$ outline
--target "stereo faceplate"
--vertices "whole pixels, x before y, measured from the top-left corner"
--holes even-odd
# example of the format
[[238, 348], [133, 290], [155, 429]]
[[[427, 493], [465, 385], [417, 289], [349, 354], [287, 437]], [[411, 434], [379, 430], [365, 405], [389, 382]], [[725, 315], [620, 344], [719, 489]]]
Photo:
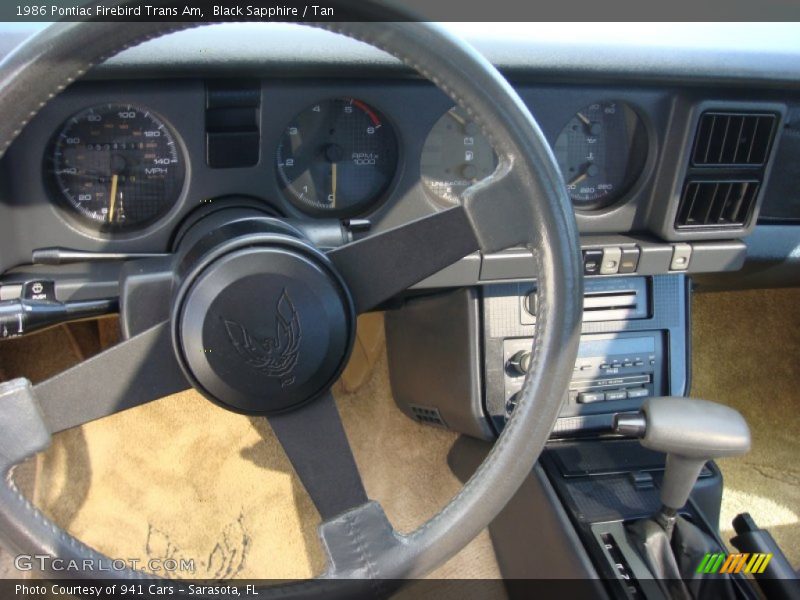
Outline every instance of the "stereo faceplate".
[[[649, 396], [666, 394], [663, 373], [664, 342], [662, 332], [624, 332], [613, 334], [583, 335], [568, 392], [565, 396], [561, 416], [600, 413], [612, 410], [624, 410], [619, 403], [628, 400], [640, 400]], [[503, 354], [505, 367], [504, 390], [506, 417], [513, 408], [515, 396], [522, 386], [524, 376], [514, 359], [531, 350], [533, 338], [516, 338], [503, 340]]]
[[[687, 279], [682, 275], [585, 279], [582, 342], [569, 390], [564, 397], [564, 405], [554, 431], [557, 436], [609, 431], [613, 413], [638, 409], [644, 397], [656, 395], [684, 395], [688, 387], [687, 350], [688, 300]], [[519, 365], [530, 360], [520, 352], [530, 351], [536, 331], [536, 282], [516, 282], [507, 284], [488, 286], [482, 289], [484, 389], [484, 410], [496, 429], [501, 430], [514, 403], [514, 394], [520, 390], [523, 378]]]

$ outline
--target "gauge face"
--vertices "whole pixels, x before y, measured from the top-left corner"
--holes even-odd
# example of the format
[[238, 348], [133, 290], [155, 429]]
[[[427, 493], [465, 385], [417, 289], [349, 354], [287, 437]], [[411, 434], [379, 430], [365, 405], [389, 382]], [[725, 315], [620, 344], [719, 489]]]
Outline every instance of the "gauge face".
[[488, 140], [482, 134], [478, 126], [467, 117], [465, 111], [459, 107], [454, 107], [440, 118], [429, 133], [423, 148], [420, 165], [421, 177], [424, 185], [433, 197], [446, 206], [458, 204], [464, 191], [474, 183], [492, 174], [497, 166], [498, 159]]
[[300, 209], [312, 214], [322, 214], [332, 216], [350, 216], [363, 212], [382, 197], [392, 181], [397, 165], [397, 140], [391, 127], [378, 112], [361, 101], [349, 97], [324, 101], [309, 107], [295, 117], [285, 130], [277, 150], [277, 169], [280, 182], [288, 196]]
[[184, 160], [173, 134], [164, 122], [145, 108], [129, 105], [108, 104], [87, 109], [73, 116], [65, 123], [53, 142], [49, 156], [52, 179], [56, 192], [72, 212], [102, 231], [116, 231], [143, 227], [157, 220], [173, 207], [182, 190], [185, 176]]
[[569, 121], [560, 134], [555, 144], [554, 151], [574, 205], [581, 209], [594, 209], [606, 206], [621, 198], [638, 179], [645, 165], [647, 154], [647, 139], [644, 127], [634, 110], [624, 103], [615, 102], [594, 103], [580, 111]]

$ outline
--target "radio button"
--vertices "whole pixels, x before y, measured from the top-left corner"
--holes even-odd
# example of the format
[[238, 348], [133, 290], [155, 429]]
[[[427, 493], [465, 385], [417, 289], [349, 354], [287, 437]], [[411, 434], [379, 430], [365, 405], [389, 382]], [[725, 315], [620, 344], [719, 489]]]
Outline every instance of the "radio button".
[[631, 389], [627, 390], [627, 397], [632, 399], [635, 398], [641, 398], [649, 396], [649, 391], [645, 388], [641, 388], [637, 389]]
[[604, 393], [600, 392], [583, 392], [578, 395], [577, 402], [583, 404], [604, 401], [606, 397]]
[[617, 391], [609, 391], [605, 393], [605, 401], [623, 400], [627, 398], [627, 394], [626, 390], [619, 390]]

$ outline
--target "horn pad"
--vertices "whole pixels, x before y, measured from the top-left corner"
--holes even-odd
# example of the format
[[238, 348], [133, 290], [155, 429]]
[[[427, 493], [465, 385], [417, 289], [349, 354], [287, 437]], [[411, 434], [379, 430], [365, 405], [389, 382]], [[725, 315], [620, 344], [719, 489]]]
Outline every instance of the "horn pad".
[[173, 311], [173, 335], [178, 356], [187, 376], [195, 387], [212, 400], [232, 410], [249, 414], [276, 414], [299, 407], [327, 391], [344, 368], [353, 343], [355, 318], [349, 295], [322, 253], [301, 241], [290, 244], [244, 246], [197, 266], [184, 281]]

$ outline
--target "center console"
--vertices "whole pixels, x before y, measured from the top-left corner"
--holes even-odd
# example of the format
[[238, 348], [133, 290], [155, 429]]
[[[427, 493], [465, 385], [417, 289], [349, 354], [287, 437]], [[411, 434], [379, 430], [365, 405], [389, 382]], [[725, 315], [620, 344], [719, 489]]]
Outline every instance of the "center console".
[[[653, 571], [642, 554], [640, 529], [662, 512], [662, 491], [672, 489], [665, 481], [665, 453], [647, 449], [636, 440], [619, 435], [614, 416], [624, 412], [637, 416], [644, 401], [652, 397], [647, 407], [668, 407], [669, 396], [685, 396], [689, 388], [689, 281], [684, 274], [585, 278], [581, 332], [578, 354], [551, 439], [527, 481], [489, 528], [502, 573], [511, 578], [579, 577], [602, 582], [603, 589], [589, 594], [618, 598], [668, 598], [671, 593], [653, 579]], [[490, 449], [491, 443], [497, 438], [515, 409], [517, 397], [533, 358], [531, 352], [536, 333], [537, 289], [535, 281], [513, 281], [407, 298], [403, 305], [385, 313], [389, 370], [393, 394], [400, 409], [419, 422], [465, 433], [451, 449], [451, 468], [464, 482]], [[710, 545], [693, 544], [692, 550], [725, 547], [718, 533], [722, 488], [721, 472], [710, 459], [696, 478], [689, 497], [677, 514]], [[717, 597], [752, 598], [737, 576], [693, 584], [719, 593]], [[684, 560], [694, 570], [694, 554], [684, 553]], [[545, 541], [549, 552], [530, 552]]]
[[[403, 307], [386, 313], [387, 342], [392, 389], [396, 402], [409, 416], [424, 423], [445, 426], [473, 436], [492, 439], [501, 431], [514, 408], [531, 356], [532, 341], [536, 333], [536, 282], [516, 282], [489, 285], [410, 299]], [[554, 437], [570, 437], [610, 431], [613, 413], [637, 409], [646, 396], [683, 395], [688, 387], [688, 288], [684, 274], [585, 279], [584, 308], [580, 346], [571, 381], [554, 432]]]

